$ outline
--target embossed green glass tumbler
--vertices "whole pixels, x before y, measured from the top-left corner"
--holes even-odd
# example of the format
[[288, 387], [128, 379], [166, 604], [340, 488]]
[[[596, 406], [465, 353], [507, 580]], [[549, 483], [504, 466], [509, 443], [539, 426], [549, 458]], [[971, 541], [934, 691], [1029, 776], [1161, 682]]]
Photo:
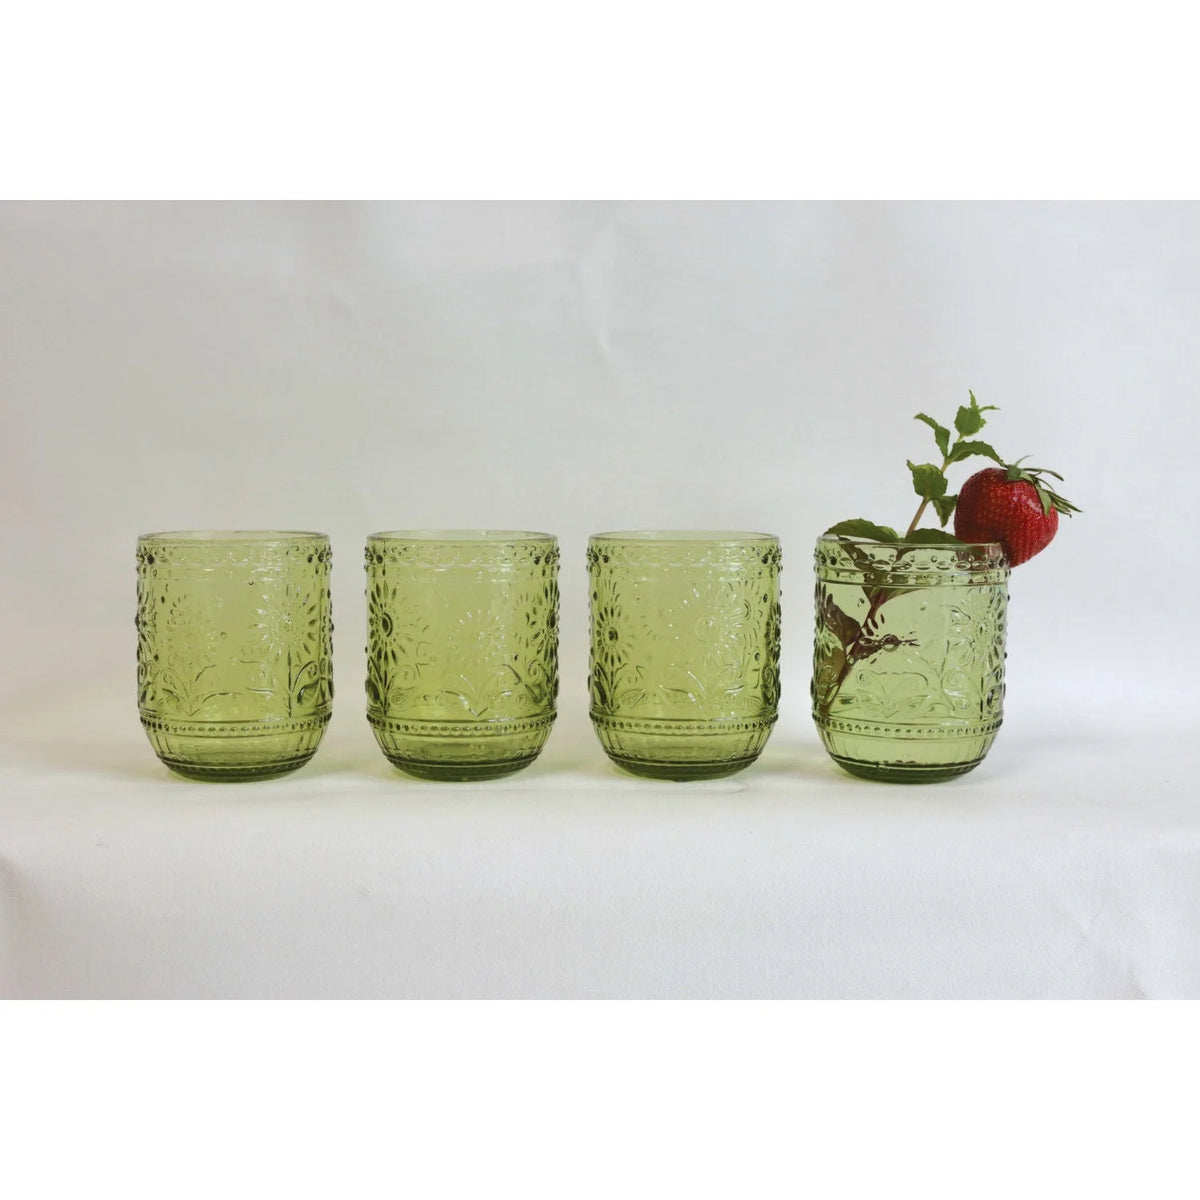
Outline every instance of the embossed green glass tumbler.
[[601, 744], [613, 762], [635, 774], [671, 780], [693, 780], [732, 774], [757, 760], [776, 720], [779, 695], [780, 606], [779, 595], [780, 547], [776, 537], [757, 533], [693, 531], [655, 532], [601, 533], [590, 538], [588, 553], [591, 623], [591, 719]]
[[141, 722], [159, 759], [179, 774], [207, 780], [230, 781], [264, 778], [294, 770], [310, 760], [323, 736], [332, 705], [329, 539], [324, 534], [287, 531], [186, 531], [143, 535], [138, 540], [138, 694]]
[[837, 763], [854, 775], [887, 782], [934, 782], [960, 775], [979, 765], [991, 747], [1002, 721], [1008, 565], [999, 544], [930, 545], [903, 543], [884, 544], [823, 535], [816, 546], [816, 628], [812, 690], [814, 720], [826, 749]]
[[558, 548], [556, 538], [543, 532], [483, 531], [396, 531], [370, 535], [366, 549], [369, 642], [367, 679], [368, 719], [385, 757], [405, 772], [424, 779], [455, 781], [481, 780], [507, 775], [535, 761], [553, 726], [558, 685]]

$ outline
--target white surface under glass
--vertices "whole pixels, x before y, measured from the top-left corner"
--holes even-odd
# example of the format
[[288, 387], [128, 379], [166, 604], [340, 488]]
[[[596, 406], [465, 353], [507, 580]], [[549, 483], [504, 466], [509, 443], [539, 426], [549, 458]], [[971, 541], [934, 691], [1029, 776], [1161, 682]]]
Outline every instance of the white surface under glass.
[[0, 885], [5, 915], [1, 994], [14, 997], [1196, 997], [1200, 991], [1200, 808], [1182, 783], [1195, 757], [1189, 731], [1013, 716], [983, 766], [960, 780], [914, 788], [863, 783], [840, 773], [808, 731], [780, 729], [756, 767], [728, 780], [671, 785], [626, 777], [608, 763], [590, 731], [577, 720], [556, 731], [539, 762], [518, 776], [478, 785], [427, 784], [402, 776], [374, 753], [366, 723], [344, 712], [311, 765], [287, 780], [220, 786], [175, 779], [155, 760], [134, 721], [113, 722], [111, 742], [61, 753], [49, 742], [8, 748], [2, 775]]

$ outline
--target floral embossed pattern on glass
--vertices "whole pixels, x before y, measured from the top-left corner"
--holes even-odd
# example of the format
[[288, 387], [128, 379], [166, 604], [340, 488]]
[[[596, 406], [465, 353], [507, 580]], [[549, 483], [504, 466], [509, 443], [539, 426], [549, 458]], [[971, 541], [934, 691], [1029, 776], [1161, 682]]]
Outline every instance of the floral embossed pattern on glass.
[[776, 720], [779, 695], [780, 606], [779, 575], [781, 558], [778, 538], [764, 534], [684, 531], [595, 534], [589, 541], [591, 636], [590, 686], [592, 723], [608, 756], [633, 774], [687, 781], [730, 774], [757, 760]]
[[993, 743], [1002, 718], [1008, 566], [999, 544], [940, 545], [884, 544], [824, 535], [816, 545], [816, 628], [812, 690], [814, 720], [829, 754], [850, 773], [871, 779], [904, 782], [933, 782], [965, 773], [980, 763]]
[[525, 767], [539, 755], [554, 722], [558, 682], [558, 545], [550, 534], [507, 531], [379, 532], [368, 539], [366, 554], [369, 641], [367, 683], [368, 719], [388, 761], [414, 776], [438, 780], [475, 780], [501, 776]]
[[324, 534], [284, 531], [190, 531], [144, 535], [138, 539], [138, 701], [142, 724], [159, 759], [179, 774], [210, 780], [242, 780], [274, 776], [300, 767], [313, 756], [329, 720], [332, 700], [329, 540]]

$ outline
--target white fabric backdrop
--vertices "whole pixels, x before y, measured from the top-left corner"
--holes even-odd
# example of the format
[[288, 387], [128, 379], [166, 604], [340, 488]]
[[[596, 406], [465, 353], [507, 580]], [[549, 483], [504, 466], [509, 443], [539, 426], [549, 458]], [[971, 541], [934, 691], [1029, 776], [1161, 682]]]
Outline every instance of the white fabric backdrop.
[[[1188, 633], [1198, 578], [1191, 534], [1200, 316], [1200, 206], [1192, 204], [643, 203], [141, 204], [0, 204], [0, 357], [5, 679], [0, 787], [0, 993], [9, 996], [802, 996], [1200, 996], [1200, 824], [1188, 779], [1194, 764], [1196, 651]], [[813, 536], [842, 516], [906, 523], [915, 505], [903, 460], [927, 458], [933, 440], [912, 414], [950, 418], [968, 390], [1000, 408], [986, 434], [1003, 454], [1058, 468], [1083, 513], [1011, 581], [1007, 726], [975, 774], [935, 788], [894, 789], [851, 782], [825, 760], [807, 714]], [[318, 528], [333, 535], [337, 701], [329, 735], [313, 765], [282, 781], [221, 788], [178, 781], [157, 764], [138, 725], [134, 700], [133, 538], [148, 529], [228, 526]], [[542, 760], [524, 774], [473, 789], [423, 785], [390, 771], [363, 719], [362, 537], [373, 529], [420, 526], [547, 528], [563, 542], [561, 718]], [[784, 541], [784, 698], [781, 722], [758, 767], [724, 782], [673, 787], [625, 778], [607, 764], [587, 727], [585, 539], [592, 530], [649, 526], [763, 528]]]

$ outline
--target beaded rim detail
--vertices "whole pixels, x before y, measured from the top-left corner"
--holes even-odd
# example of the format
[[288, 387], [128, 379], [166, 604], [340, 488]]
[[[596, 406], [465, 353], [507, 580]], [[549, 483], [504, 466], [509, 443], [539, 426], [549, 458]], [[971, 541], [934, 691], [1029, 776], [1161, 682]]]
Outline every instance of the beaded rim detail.
[[983, 585], [1007, 582], [1011, 569], [999, 543], [971, 543], [960, 546], [900, 542], [880, 543], [824, 535], [817, 540], [814, 552], [814, 566], [818, 577], [825, 582], [854, 584], [859, 586], [932, 587], [951, 585]]

